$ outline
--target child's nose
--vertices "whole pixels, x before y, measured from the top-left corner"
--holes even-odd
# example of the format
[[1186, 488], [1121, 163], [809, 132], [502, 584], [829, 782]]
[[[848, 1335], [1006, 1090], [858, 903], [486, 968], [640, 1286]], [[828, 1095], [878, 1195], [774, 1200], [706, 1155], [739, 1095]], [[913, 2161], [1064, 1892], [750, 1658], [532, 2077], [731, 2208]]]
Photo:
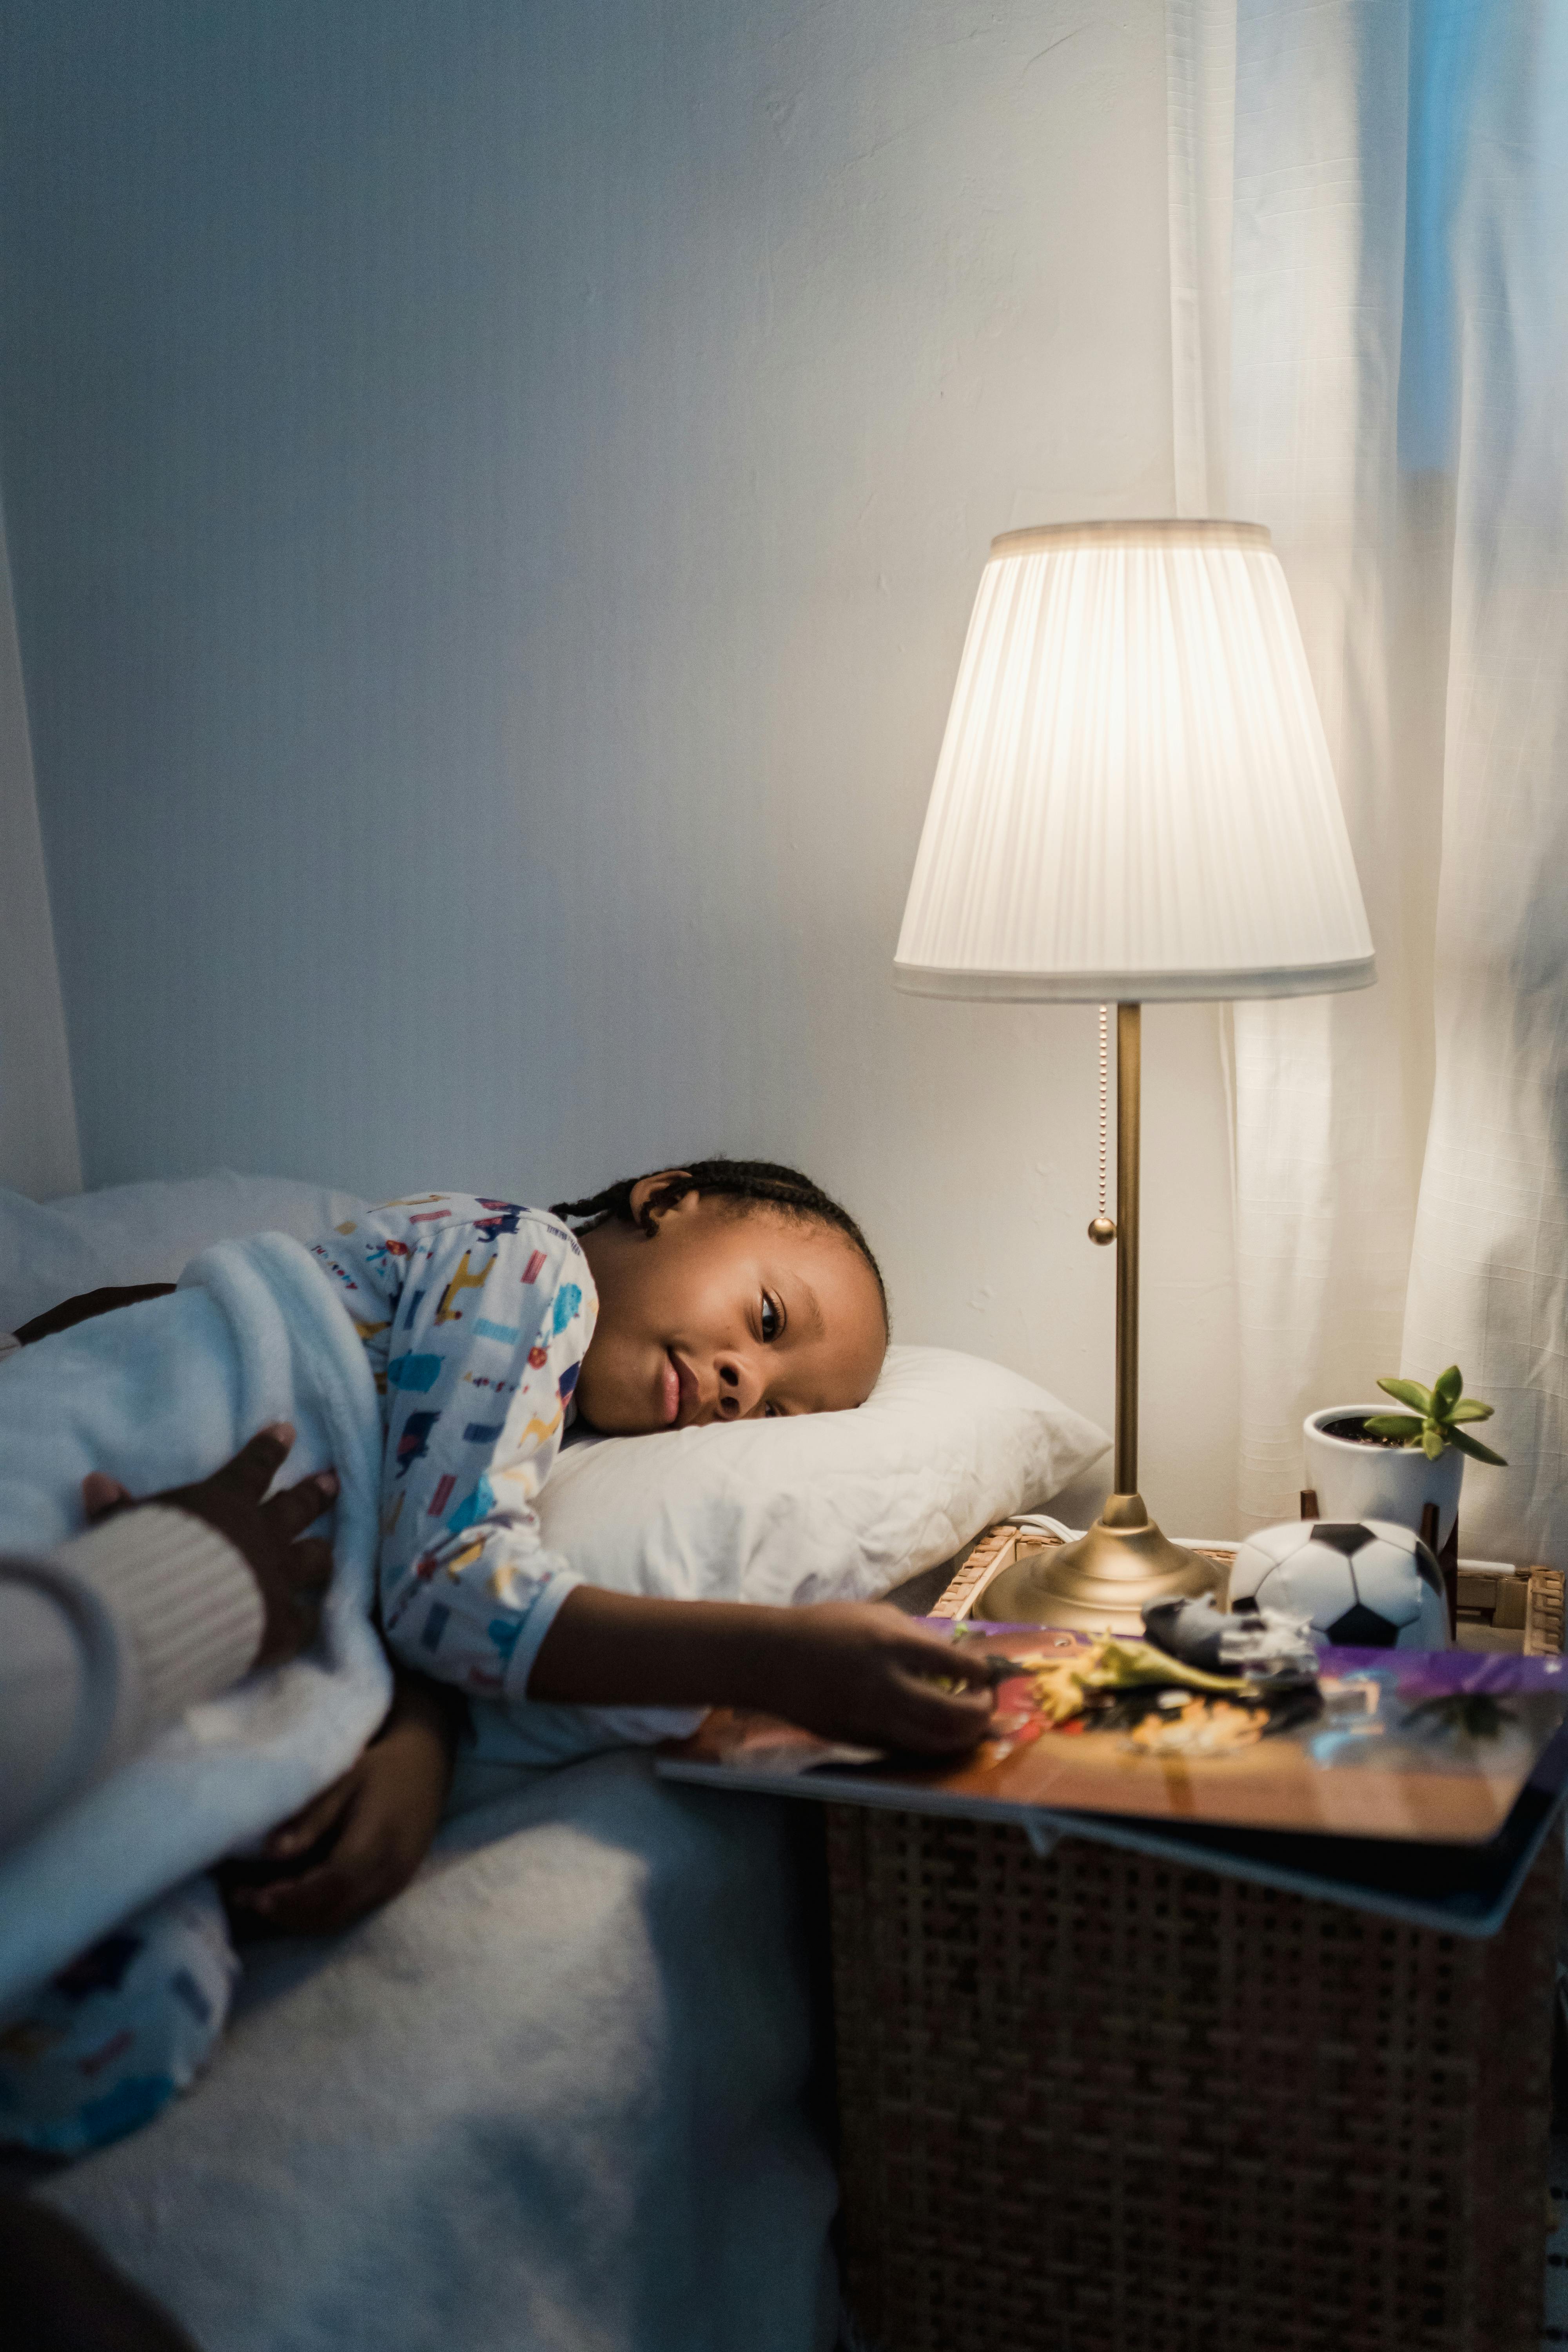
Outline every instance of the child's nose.
[[761, 1395], [760, 1383], [748, 1367], [737, 1357], [719, 1358], [717, 1366], [719, 1380], [718, 1410], [720, 1417], [727, 1420], [747, 1417], [756, 1409]]

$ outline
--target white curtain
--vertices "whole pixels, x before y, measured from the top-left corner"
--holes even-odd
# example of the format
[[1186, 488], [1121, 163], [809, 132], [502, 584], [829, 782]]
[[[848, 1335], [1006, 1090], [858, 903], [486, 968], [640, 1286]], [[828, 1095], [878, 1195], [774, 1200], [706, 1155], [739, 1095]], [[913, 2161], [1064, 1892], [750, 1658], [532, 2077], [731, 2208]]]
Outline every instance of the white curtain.
[[1300, 1420], [1314, 1406], [1368, 1395], [1394, 1369], [1429, 1381], [1451, 1359], [1499, 1412], [1489, 1430], [1511, 1468], [1469, 1467], [1461, 1520], [1465, 1549], [1510, 1558], [1568, 1559], [1568, 12], [1558, 0], [1167, 0], [1175, 469], [1181, 511], [1226, 513], [1269, 524], [1292, 582], [1379, 950], [1380, 986], [1357, 996], [1237, 1008], [1232, 1018], [1237, 1232], [1242, 1334], [1241, 1512], [1247, 1524], [1293, 1514], [1300, 1475]]
[[0, 1184], [40, 1200], [80, 1190], [81, 1175], [65, 1024], [37, 813], [32, 758], [4, 530], [0, 524]]

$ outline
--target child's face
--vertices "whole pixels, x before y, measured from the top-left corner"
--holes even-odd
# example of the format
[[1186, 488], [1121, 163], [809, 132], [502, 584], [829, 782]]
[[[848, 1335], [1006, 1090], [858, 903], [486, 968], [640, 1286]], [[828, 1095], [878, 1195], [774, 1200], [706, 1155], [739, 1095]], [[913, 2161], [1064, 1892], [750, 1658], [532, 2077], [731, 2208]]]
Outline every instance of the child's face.
[[[877, 1284], [857, 1249], [835, 1230], [759, 1206], [739, 1213], [725, 1200], [689, 1192], [668, 1208], [658, 1209], [655, 1233], [615, 1220], [580, 1237], [599, 1292], [599, 1316], [574, 1393], [585, 1419], [600, 1432], [635, 1433], [713, 1422], [846, 1409], [862, 1403], [875, 1382], [888, 1343]], [[633, 1190], [634, 1214], [665, 1180], [650, 1177]]]

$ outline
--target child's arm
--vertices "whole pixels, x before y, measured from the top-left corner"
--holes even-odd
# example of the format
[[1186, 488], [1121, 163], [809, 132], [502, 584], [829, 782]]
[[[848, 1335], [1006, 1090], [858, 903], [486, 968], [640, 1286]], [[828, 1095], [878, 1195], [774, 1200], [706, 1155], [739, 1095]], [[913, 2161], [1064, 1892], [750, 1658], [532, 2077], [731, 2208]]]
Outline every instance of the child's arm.
[[[772, 1712], [826, 1736], [934, 1754], [963, 1752], [984, 1735], [993, 1709], [988, 1668], [883, 1604], [826, 1603], [798, 1609], [641, 1599], [580, 1585], [563, 1602], [535, 1659], [529, 1696], [592, 1705], [737, 1705]], [[268, 1836], [260, 1859], [225, 1866], [226, 1894], [238, 1926], [263, 1934], [323, 1934], [339, 1931], [398, 1894], [413, 1878], [435, 1834], [447, 1795], [464, 1703], [451, 1689], [399, 1669], [392, 1706], [379, 1732], [347, 1773]], [[936, 1677], [970, 1687], [943, 1690]]]
[[[932, 1753], [963, 1752], [984, 1736], [992, 1712], [990, 1668], [885, 1604], [837, 1602], [795, 1608], [646, 1599], [579, 1585], [563, 1601], [537, 1652], [526, 1690], [529, 1698], [600, 1706], [737, 1706], [773, 1713], [829, 1738]], [[942, 1689], [941, 1680], [966, 1687]]]

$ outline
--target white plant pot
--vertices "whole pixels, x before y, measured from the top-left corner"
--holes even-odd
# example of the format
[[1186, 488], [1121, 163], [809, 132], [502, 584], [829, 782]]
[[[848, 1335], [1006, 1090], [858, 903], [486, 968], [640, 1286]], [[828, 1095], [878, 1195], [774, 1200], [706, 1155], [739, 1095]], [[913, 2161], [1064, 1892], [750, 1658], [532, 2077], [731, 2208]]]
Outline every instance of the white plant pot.
[[1456, 1521], [1466, 1457], [1456, 1447], [1447, 1446], [1435, 1463], [1421, 1449], [1366, 1444], [1326, 1434], [1321, 1424], [1352, 1415], [1377, 1413], [1397, 1409], [1384, 1401], [1372, 1403], [1340, 1405], [1314, 1412], [1304, 1421], [1306, 1486], [1316, 1489], [1320, 1518], [1343, 1523], [1383, 1517], [1419, 1533], [1424, 1507], [1430, 1502], [1438, 1507], [1438, 1547], [1446, 1541]]

